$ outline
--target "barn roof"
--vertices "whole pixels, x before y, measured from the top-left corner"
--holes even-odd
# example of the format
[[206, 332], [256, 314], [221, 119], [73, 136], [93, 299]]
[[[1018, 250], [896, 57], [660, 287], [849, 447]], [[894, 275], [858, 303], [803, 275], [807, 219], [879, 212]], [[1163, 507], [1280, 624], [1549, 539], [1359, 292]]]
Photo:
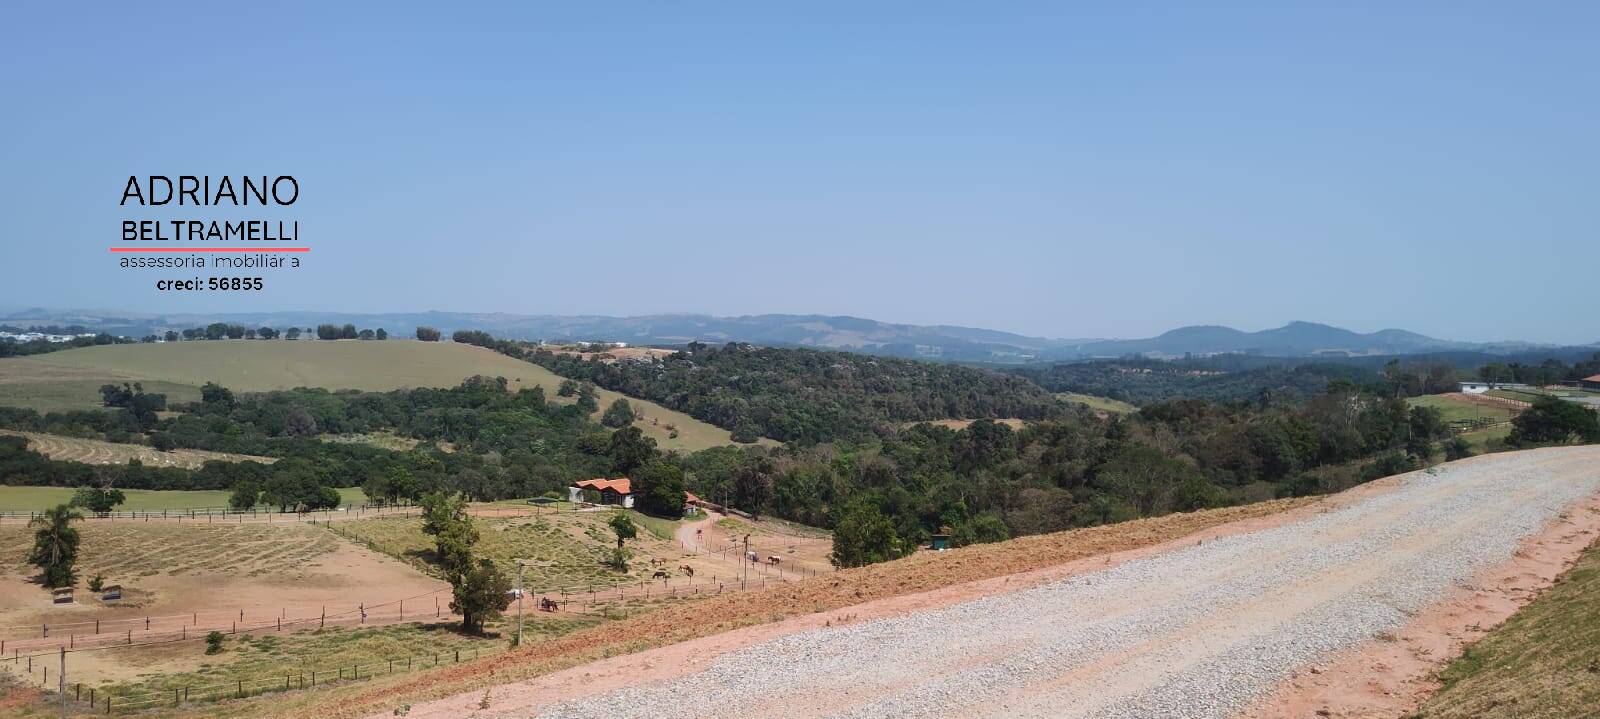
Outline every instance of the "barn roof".
[[1581, 381], [1590, 382], [1600, 382], [1600, 374], [1598, 374], [1593, 376], [1585, 378]]
[[629, 478], [598, 479], [584, 480], [574, 483], [575, 487], [604, 491], [610, 490], [623, 495], [631, 494], [631, 482]]

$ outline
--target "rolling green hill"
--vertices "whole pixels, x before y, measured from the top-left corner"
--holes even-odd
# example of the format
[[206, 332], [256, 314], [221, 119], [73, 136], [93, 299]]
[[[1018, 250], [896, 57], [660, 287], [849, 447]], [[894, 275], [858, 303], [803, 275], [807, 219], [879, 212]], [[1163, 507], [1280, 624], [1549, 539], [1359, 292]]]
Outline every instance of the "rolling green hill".
[[[29, 357], [0, 359], [0, 405], [28, 407], [42, 412], [100, 407], [99, 385], [110, 382], [143, 382], [147, 391], [167, 393], [172, 401], [198, 401], [200, 385], [210, 381], [244, 392], [310, 387], [383, 391], [409, 387], [450, 387], [473, 375], [506, 376], [512, 390], [540, 385], [553, 400], [562, 378], [539, 366], [482, 348], [459, 344], [393, 340], [384, 341], [234, 340], [96, 346]], [[640, 418], [634, 424], [665, 449], [693, 450], [732, 443], [729, 432], [648, 401], [629, 398]], [[601, 410], [623, 395], [602, 389], [597, 393]], [[679, 437], [671, 439], [669, 426], [677, 428]]]

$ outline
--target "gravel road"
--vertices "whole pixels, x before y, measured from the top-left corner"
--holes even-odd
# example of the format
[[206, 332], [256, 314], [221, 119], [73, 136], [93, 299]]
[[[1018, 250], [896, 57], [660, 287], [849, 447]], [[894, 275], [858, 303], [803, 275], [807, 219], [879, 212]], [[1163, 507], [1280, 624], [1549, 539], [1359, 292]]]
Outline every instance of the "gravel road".
[[909, 615], [790, 635], [725, 654], [699, 672], [542, 708], [545, 717], [957, 717], [1229, 717], [1285, 679], [1291, 672], [1336, 650], [1380, 636], [1486, 567], [1510, 560], [1519, 540], [1536, 532], [1569, 505], [1600, 490], [1600, 447], [1580, 447], [1485, 457], [1404, 476], [1397, 488], [1276, 528], [1225, 537], [1042, 586]]

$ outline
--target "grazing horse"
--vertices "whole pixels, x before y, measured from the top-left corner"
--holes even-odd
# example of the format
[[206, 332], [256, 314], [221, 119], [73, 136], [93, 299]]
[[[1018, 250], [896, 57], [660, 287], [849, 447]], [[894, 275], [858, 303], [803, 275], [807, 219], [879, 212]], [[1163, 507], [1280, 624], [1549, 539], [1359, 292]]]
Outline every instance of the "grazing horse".
[[773, 555], [769, 555], [767, 559], [768, 564], [773, 565], [777, 565], [781, 563], [781, 558], [777, 556]]
[[652, 576], [652, 580], [657, 579], [661, 579], [665, 583], [671, 575], [667, 571], [663, 570], [656, 570]]
[[559, 610], [559, 603], [555, 600], [545, 597], [540, 599], [539, 608], [541, 611], [554, 612]]
[[695, 574], [695, 570], [691, 566], [687, 565], [680, 565], [679, 570], [683, 572], [688, 576], [692, 578]]

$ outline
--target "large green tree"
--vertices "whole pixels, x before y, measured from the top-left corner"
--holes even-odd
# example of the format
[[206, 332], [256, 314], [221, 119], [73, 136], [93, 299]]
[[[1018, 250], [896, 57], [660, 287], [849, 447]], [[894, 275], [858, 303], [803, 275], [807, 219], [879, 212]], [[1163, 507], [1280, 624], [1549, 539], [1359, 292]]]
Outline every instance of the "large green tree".
[[640, 428], [629, 426], [613, 432], [609, 440], [608, 453], [612, 459], [614, 472], [624, 475], [629, 475], [655, 457], [655, 440], [644, 436]]
[[1513, 429], [1509, 437], [1511, 443], [1517, 445], [1552, 444], [1579, 440], [1587, 442], [1600, 442], [1600, 414], [1575, 403], [1548, 396], [1536, 400], [1531, 407], [1513, 419]]
[[1095, 485], [1135, 510], [1141, 516], [1153, 516], [1171, 511], [1179, 488], [1187, 482], [1200, 481], [1192, 468], [1180, 461], [1167, 457], [1157, 450], [1140, 445], [1130, 445], [1103, 466], [1096, 477]]
[[79, 531], [71, 524], [84, 516], [69, 505], [63, 504], [46, 510], [39, 516], [30, 521], [29, 527], [35, 529], [35, 543], [27, 561], [41, 569], [44, 586], [51, 588], [72, 586], [77, 578], [75, 567], [80, 541]]
[[280, 511], [291, 511], [306, 512], [337, 507], [341, 499], [337, 490], [323, 485], [314, 465], [306, 459], [290, 458], [283, 461], [273, 468], [273, 472], [263, 483], [261, 501], [269, 505], [276, 505]]
[[72, 506], [81, 507], [98, 514], [103, 514], [109, 512], [117, 506], [125, 501], [125, 496], [121, 489], [92, 487], [82, 487], [76, 490], [70, 502]]
[[859, 498], [847, 503], [834, 530], [832, 552], [830, 558], [834, 565], [841, 568], [862, 566], [897, 558], [904, 553], [901, 541], [892, 523], [872, 502]]
[[665, 461], [657, 460], [643, 465], [631, 475], [637, 509], [648, 514], [675, 519], [683, 515], [685, 503], [685, 480], [683, 470], [676, 465]]
[[626, 399], [618, 398], [611, 404], [603, 415], [601, 421], [603, 425], [613, 428], [619, 428], [626, 427], [634, 421], [635, 413]]
[[485, 621], [497, 618], [510, 602], [510, 581], [492, 561], [474, 557], [474, 549], [480, 535], [467, 510], [465, 497], [458, 493], [447, 494], [435, 492], [422, 496], [424, 532], [434, 536], [436, 544], [436, 557], [446, 579], [452, 586], [452, 610], [462, 616], [462, 631], [481, 635]]
[[629, 553], [625, 546], [625, 541], [637, 538], [637, 527], [626, 512], [618, 511], [611, 518], [608, 523], [616, 537], [616, 546], [613, 551], [611, 562], [612, 566], [620, 571], [625, 571], [628, 565]]

